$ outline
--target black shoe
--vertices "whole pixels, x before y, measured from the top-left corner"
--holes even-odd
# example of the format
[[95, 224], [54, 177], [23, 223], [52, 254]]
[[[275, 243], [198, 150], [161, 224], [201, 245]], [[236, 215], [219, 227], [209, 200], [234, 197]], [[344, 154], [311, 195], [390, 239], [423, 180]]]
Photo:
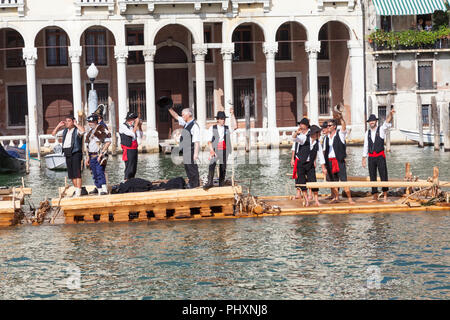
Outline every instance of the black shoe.
[[90, 192], [89, 191], [89, 195], [98, 194], [98, 190], [99, 189], [95, 188]]
[[207, 190], [213, 187], [213, 185], [214, 187], [213, 182], [208, 182], [207, 184], [202, 187], [204, 188], [202, 189]]
[[79, 195], [83, 196], [88, 195], [88, 193], [85, 187], [82, 187], [81, 190], [81, 194]]

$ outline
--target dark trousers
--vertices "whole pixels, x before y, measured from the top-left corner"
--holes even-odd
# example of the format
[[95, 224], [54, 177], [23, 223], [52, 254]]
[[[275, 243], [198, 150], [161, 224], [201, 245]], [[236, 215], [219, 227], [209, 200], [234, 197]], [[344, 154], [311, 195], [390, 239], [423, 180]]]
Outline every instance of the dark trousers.
[[343, 181], [343, 182], [347, 181], [347, 177], [346, 166], [345, 160], [341, 161], [338, 160], [337, 163], [338, 161], [339, 172], [336, 173], [332, 173], [332, 166], [331, 161], [328, 161], [326, 164], [326, 168], [328, 173], [329, 179], [328, 181], [334, 181], [338, 182], [339, 181]]
[[219, 186], [223, 186], [225, 181], [226, 171], [226, 157], [227, 159], [226, 151], [217, 151], [217, 153], [218, 157], [211, 159], [209, 167], [208, 180], [208, 182], [212, 182], [214, 177], [216, 165], [218, 161], [219, 163]]
[[97, 189], [101, 188], [102, 186], [106, 184], [105, 171], [105, 167], [100, 165], [100, 164], [97, 159], [97, 155], [91, 155], [90, 158], [89, 164], [92, 174], [94, 181], [94, 183]]
[[193, 159], [191, 164], [186, 164], [184, 165], [187, 176], [189, 180], [189, 186], [190, 188], [194, 188], [199, 187], [200, 183], [199, 182], [199, 176], [198, 165], [194, 163]]
[[64, 153], [66, 157], [66, 163], [68, 174], [68, 178], [72, 180], [75, 179], [81, 178], [81, 170], [82, 154], [81, 152], [71, 153], [71, 151], [67, 149]]
[[127, 180], [135, 177], [137, 169], [138, 154], [138, 150], [136, 149], [128, 149], [127, 152], [128, 161], [125, 161], [125, 175], [124, 173], [125, 178], [123, 179]]
[[[316, 174], [315, 170], [314, 163], [310, 161], [300, 165], [300, 161], [298, 161], [297, 174], [297, 178], [296, 183], [299, 184], [305, 184], [308, 182], [317, 182], [316, 178]], [[302, 186], [300, 187], [302, 191], [306, 191], [307, 190], [306, 186]], [[314, 192], [318, 192], [319, 189], [315, 188], [311, 190]]]
[[[386, 161], [385, 157], [381, 156], [377, 156], [379, 157], [369, 157], [368, 160], [368, 164], [370, 179], [372, 181], [377, 181], [377, 168], [379, 173], [381, 181], [388, 181], [388, 173], [387, 168]], [[372, 190], [372, 194], [374, 194], [378, 193], [378, 191], [377, 187], [373, 187]], [[384, 192], [389, 190], [389, 188], [383, 186], [382, 191]]]

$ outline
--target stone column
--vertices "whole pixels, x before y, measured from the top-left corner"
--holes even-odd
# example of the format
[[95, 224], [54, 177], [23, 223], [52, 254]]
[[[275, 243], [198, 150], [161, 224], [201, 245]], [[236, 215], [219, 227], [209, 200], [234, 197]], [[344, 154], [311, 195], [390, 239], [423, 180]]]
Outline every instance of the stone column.
[[364, 92], [364, 64], [363, 45], [357, 41], [351, 40], [353, 41], [348, 41], [348, 45], [350, 61], [352, 87], [351, 110], [351, 139], [363, 139], [365, 129], [364, 122], [365, 124], [364, 111], [364, 101], [365, 97]]
[[24, 47], [23, 50], [23, 58], [25, 61], [26, 67], [27, 89], [28, 112], [29, 126], [29, 141], [30, 145], [29, 147], [30, 153], [35, 154], [38, 152], [38, 123], [37, 114], [36, 107], [37, 109], [36, 82], [36, 75], [35, 68], [37, 57], [37, 48]]
[[146, 142], [148, 147], [152, 150], [156, 151], [159, 147], [159, 141], [158, 132], [156, 126], [156, 109], [155, 88], [154, 65], [154, 58], [156, 51], [156, 46], [151, 46], [144, 50], [143, 53], [145, 61], [145, 77], [146, 99], [146, 112], [147, 116], [146, 137]]
[[127, 90], [126, 65], [126, 61], [128, 57], [128, 47], [118, 47], [116, 46], [114, 51], [117, 64], [117, 70], [118, 92], [118, 111], [119, 123], [125, 122], [125, 118], [128, 111], [127, 98]]
[[270, 145], [275, 146], [279, 146], [279, 133], [277, 129], [276, 116], [276, 84], [275, 61], [275, 55], [278, 51], [278, 42], [271, 43], [265, 42], [263, 45], [263, 51], [266, 56], [266, 65], [267, 107], [267, 113], [268, 125], [270, 141]]
[[[229, 117], [230, 115], [230, 109], [233, 108], [234, 99], [233, 96], [233, 89], [232, 66], [232, 62], [234, 50], [234, 43], [223, 43], [222, 45], [221, 52], [223, 60], [224, 89], [224, 106], [226, 114]], [[227, 125], [230, 125], [230, 118], [227, 118]]]
[[308, 117], [310, 121], [311, 125], [314, 124], [318, 125], [319, 119], [319, 114], [318, 91], [318, 81], [317, 58], [318, 54], [320, 51], [320, 41], [307, 41], [305, 45], [305, 49], [308, 54], [309, 60], [309, 96]]
[[202, 132], [206, 126], [206, 94], [205, 71], [205, 56], [207, 53], [207, 48], [205, 44], [193, 44], [193, 53], [195, 57], [195, 67], [196, 73], [195, 77], [196, 81], [196, 94], [197, 102], [196, 100], [197, 117], [197, 121]]
[[80, 70], [80, 58], [82, 54], [82, 47], [69, 47], [69, 55], [71, 60], [72, 68], [72, 79], [73, 99], [74, 117], [78, 120], [78, 113], [83, 110], [82, 105], [81, 77]]

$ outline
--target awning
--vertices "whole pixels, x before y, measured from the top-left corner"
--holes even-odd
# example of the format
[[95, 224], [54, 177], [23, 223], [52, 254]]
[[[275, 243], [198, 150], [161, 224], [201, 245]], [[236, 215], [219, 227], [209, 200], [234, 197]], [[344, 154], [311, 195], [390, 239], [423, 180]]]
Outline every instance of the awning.
[[445, 11], [447, 10], [444, 2], [449, 0], [373, 0], [376, 10], [378, 15], [390, 16], [397, 15], [411, 15], [428, 14], [432, 13], [437, 10], [441, 10]]

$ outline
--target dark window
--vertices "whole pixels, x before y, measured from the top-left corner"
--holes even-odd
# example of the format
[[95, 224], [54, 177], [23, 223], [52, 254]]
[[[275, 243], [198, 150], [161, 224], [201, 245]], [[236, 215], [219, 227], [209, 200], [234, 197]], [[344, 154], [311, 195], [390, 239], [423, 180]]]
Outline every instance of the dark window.
[[23, 59], [23, 52], [21, 48], [25, 47], [24, 46], [24, 41], [18, 32], [14, 31], [6, 31], [6, 48], [13, 48], [15, 49], [6, 50], [6, 65], [8, 68], [23, 67], [25, 66], [25, 62]]
[[250, 110], [250, 117], [255, 117], [255, 102], [254, 83], [254, 79], [233, 79], [234, 101], [234, 114], [237, 119], [241, 119], [245, 118], [245, 107], [248, 103]]
[[[105, 106], [104, 110], [104, 114], [103, 116], [105, 121], [108, 121], [108, 114], [109, 116], [108, 107], [109, 99], [108, 84], [106, 83], [94, 83], [94, 90], [96, 91], [98, 99], [98, 105], [102, 104]], [[89, 96], [89, 92], [91, 88], [91, 84], [87, 82], [86, 87], [86, 101], [88, 101]]]
[[[205, 26], [204, 33], [204, 43], [212, 43], [212, 27], [210, 26]], [[212, 63], [213, 61], [213, 53], [211, 49], [208, 49], [205, 58], [205, 62]]]
[[86, 64], [89, 65], [93, 63], [97, 65], [107, 65], [107, 58], [106, 35], [106, 31], [99, 29], [91, 29], [85, 32], [86, 59]]
[[318, 77], [319, 102], [319, 109], [320, 115], [329, 115], [330, 113], [330, 84], [329, 77], [327, 76], [325, 77]]
[[321, 46], [320, 51], [318, 55], [318, 59], [323, 60], [329, 60], [329, 50], [328, 31], [328, 23], [321, 28], [321, 29], [319, 33], [319, 39], [321, 43]]
[[[205, 82], [206, 88], [206, 115], [207, 119], [214, 119], [214, 82], [212, 81], [207, 81]], [[197, 100], [196, 91], [196, 83], [194, 80], [194, 108], [195, 118], [197, 118], [197, 106], [196, 104]]]
[[[127, 29], [127, 45], [131, 46], [136, 45], [144, 45], [144, 34], [143, 29]], [[143, 52], [141, 51], [129, 51], [127, 62], [129, 65], [140, 64], [144, 64], [144, 59]]]
[[252, 40], [252, 33], [251, 26], [240, 26], [233, 32], [232, 41], [235, 42], [235, 52], [233, 56], [233, 61], [253, 61], [253, 46], [251, 42]]
[[383, 124], [386, 119], [386, 106], [378, 106], [378, 119], [379, 119], [378, 123]]
[[59, 29], [45, 29], [46, 41], [46, 46], [47, 46], [46, 50], [47, 66], [68, 66], [68, 50], [67, 45], [68, 47], [67, 35], [63, 30]]
[[392, 30], [392, 25], [391, 16], [381, 16], [380, 19], [380, 26], [383, 31], [388, 32]]
[[20, 85], [18, 86], [8, 86], [8, 124], [12, 126], [21, 126], [25, 125], [25, 117], [28, 113], [27, 96], [27, 89], [26, 85]]
[[392, 79], [392, 64], [390, 63], [378, 63], [377, 66], [377, 80], [378, 78], [377, 89], [379, 91], [389, 91], [393, 90]]
[[430, 109], [431, 111], [430, 105], [422, 105], [422, 121], [423, 127], [429, 127], [430, 125]]
[[286, 25], [281, 26], [277, 32], [276, 39], [278, 43], [278, 51], [276, 55], [276, 60], [291, 60], [291, 52], [290, 33], [290, 25], [288, 24], [284, 24]]
[[431, 61], [419, 61], [418, 64], [418, 89], [433, 89], [433, 62]]
[[145, 83], [132, 83], [134, 84], [129, 84], [129, 111], [133, 112], [138, 115], [139, 115], [140, 119], [145, 120], [146, 120], [146, 92]]

